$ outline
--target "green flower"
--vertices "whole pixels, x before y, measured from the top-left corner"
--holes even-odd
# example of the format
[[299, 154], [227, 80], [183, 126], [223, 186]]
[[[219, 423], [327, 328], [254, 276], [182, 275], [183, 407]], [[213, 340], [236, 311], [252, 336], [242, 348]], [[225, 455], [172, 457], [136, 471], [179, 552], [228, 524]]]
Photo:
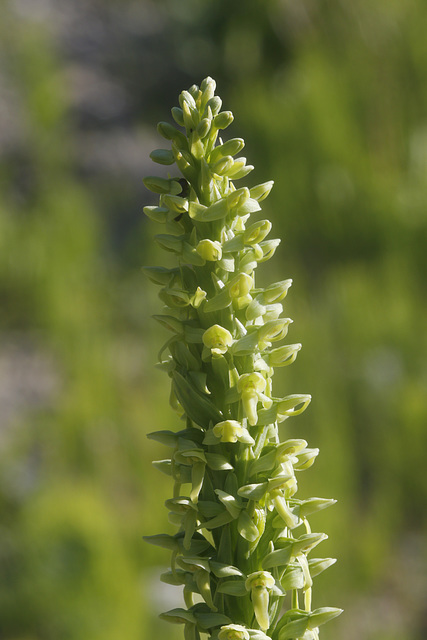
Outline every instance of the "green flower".
[[[171, 551], [171, 570], [161, 577], [165, 582], [182, 587], [185, 606], [161, 615], [163, 619], [184, 625], [184, 640], [199, 640], [202, 633], [213, 640], [318, 640], [318, 628], [341, 612], [327, 607], [311, 611], [313, 578], [333, 563], [332, 559], [307, 560], [310, 550], [328, 536], [311, 532], [307, 516], [334, 503], [322, 498], [297, 499], [296, 472], [310, 468], [319, 452], [302, 439], [279, 440], [279, 424], [305, 411], [312, 396], [299, 393], [275, 398], [272, 387], [275, 368], [292, 364], [302, 346], [298, 343], [281, 345], [293, 320], [283, 317], [283, 302], [293, 281], [289, 277], [262, 288], [255, 286], [255, 269], [273, 256], [281, 240], [267, 238], [272, 226], [269, 220], [256, 218], [273, 185], [273, 180], [251, 187], [239, 187], [237, 181], [254, 169], [240, 154], [245, 144], [241, 138], [220, 139], [221, 131], [233, 123], [233, 113], [223, 110], [214, 79], [208, 78], [182, 92], [171, 114], [176, 125], [161, 121], [157, 130], [171, 148], [154, 150], [150, 156], [155, 163], [171, 167], [168, 177], [147, 177], [143, 183], [160, 198], [158, 205], [143, 208], [150, 221], [162, 227], [154, 240], [176, 261], [173, 267], [148, 267], [144, 272], [160, 289], [159, 296], [165, 308], [155, 318], [170, 334], [159, 354], [159, 366], [171, 379], [170, 405], [176, 410], [177, 428], [149, 433], [149, 437], [173, 449], [170, 457], [154, 464], [173, 481], [173, 497], [166, 501], [169, 521], [178, 528], [175, 533], [149, 536], [148, 541]], [[291, 591], [291, 608], [286, 610], [285, 591]]]

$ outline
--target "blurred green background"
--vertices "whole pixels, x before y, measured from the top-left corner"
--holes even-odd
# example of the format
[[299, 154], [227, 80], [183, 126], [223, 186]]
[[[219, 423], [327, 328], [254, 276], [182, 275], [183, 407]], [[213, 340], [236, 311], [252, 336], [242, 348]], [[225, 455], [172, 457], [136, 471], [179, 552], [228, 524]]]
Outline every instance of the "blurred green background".
[[346, 612], [322, 633], [328, 640], [421, 640], [427, 637], [426, 453], [427, 447], [426, 243], [427, 237], [427, 4], [421, 0], [244, 0], [2, 0], [0, 27], [0, 634], [1, 640], [143, 640], [182, 631], [157, 621], [156, 613], [173, 606], [180, 595], [158, 583], [158, 573], [168, 562], [168, 553], [142, 543], [142, 535], [172, 530], [162, 503], [169, 495], [170, 483], [151, 467], [151, 460], [166, 453], [144, 437], [148, 431], [179, 426], [167, 405], [168, 381], [154, 369], [157, 350], [166, 337], [149, 317], [159, 309], [155, 288], [146, 283], [139, 267], [163, 261], [152, 240], [158, 229], [142, 216], [142, 206], [153, 201], [142, 185], [142, 176], [156, 172], [147, 154], [163, 143], [154, 129], [158, 120], [167, 120], [181, 90], [211, 74], [217, 81], [219, 95], [237, 117], [228, 134], [245, 138], [248, 161], [256, 165], [248, 184], [275, 179], [275, 188], [263, 208], [283, 242], [274, 259], [260, 270], [261, 280], [294, 278], [285, 313], [294, 319], [290, 341], [304, 343], [298, 361], [276, 379], [276, 395], [308, 391], [314, 398], [307, 413], [283, 424], [283, 437], [302, 436], [321, 451], [317, 464], [301, 479], [300, 494], [339, 498], [336, 507], [312, 519], [313, 528], [330, 534], [321, 552], [340, 561], [315, 581], [314, 606], [343, 606]]

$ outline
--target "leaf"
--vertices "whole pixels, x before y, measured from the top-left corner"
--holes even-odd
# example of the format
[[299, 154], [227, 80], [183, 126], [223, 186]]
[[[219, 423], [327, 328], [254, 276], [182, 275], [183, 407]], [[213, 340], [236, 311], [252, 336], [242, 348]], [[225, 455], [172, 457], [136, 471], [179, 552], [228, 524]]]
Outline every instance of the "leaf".
[[144, 541], [150, 544], [174, 551], [177, 551], [179, 548], [179, 544], [176, 538], [167, 534], [156, 534], [158, 535], [147, 536], [143, 536]]
[[203, 307], [203, 311], [207, 313], [222, 310], [228, 307], [231, 303], [231, 298], [228, 289], [224, 288], [222, 291], [206, 302]]
[[193, 614], [189, 611], [182, 608], [176, 608], [161, 614], [159, 617], [164, 620], [173, 623], [180, 624], [184, 624], [188, 622], [195, 624], [196, 620]]
[[161, 443], [162, 444], [174, 448], [177, 444], [179, 437], [177, 433], [169, 430], [162, 430], [148, 433], [146, 437]]
[[233, 576], [243, 576], [242, 572], [238, 568], [234, 566], [221, 563], [210, 560], [210, 566], [212, 571], [216, 577], [221, 578]]
[[201, 394], [194, 389], [182, 375], [175, 371], [173, 374], [173, 385], [175, 393], [180, 403], [191, 420], [203, 427], [207, 427], [211, 421], [215, 424], [223, 419], [222, 415], [216, 407], [208, 397]]
[[227, 580], [229, 581], [224, 581], [217, 587], [217, 592], [222, 593], [229, 595], [238, 596], [236, 597], [246, 596], [248, 593], [245, 586], [245, 580]]
[[194, 617], [196, 618], [197, 622], [202, 629], [210, 629], [214, 627], [231, 624], [231, 619], [223, 614], [217, 613], [201, 613], [195, 612]]
[[325, 559], [317, 558], [313, 558], [308, 561], [310, 574], [313, 577], [315, 577], [331, 566], [336, 562], [336, 558], [323, 558]]
[[207, 463], [209, 467], [214, 470], [231, 470], [233, 469], [232, 465], [228, 462], [227, 458], [221, 454], [210, 453], [206, 453], [205, 455]]
[[310, 629], [318, 627], [328, 622], [336, 617], [341, 614], [343, 610], [339, 608], [326, 607], [322, 607], [317, 609], [310, 613], [309, 618], [309, 627]]
[[284, 626], [279, 632], [278, 636], [278, 640], [289, 640], [299, 638], [304, 634], [307, 629], [309, 620], [308, 615], [306, 615], [299, 619], [291, 621]]

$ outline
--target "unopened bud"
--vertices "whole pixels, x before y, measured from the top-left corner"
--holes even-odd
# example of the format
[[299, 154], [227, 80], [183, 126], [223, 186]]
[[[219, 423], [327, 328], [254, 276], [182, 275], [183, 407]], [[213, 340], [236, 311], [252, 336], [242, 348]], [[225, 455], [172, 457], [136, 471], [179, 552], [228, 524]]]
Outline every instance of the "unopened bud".
[[222, 257], [222, 251], [221, 244], [217, 241], [213, 241], [209, 239], [202, 239], [198, 244], [196, 248], [197, 253], [205, 260], [210, 261], [219, 261]]
[[233, 121], [234, 117], [231, 111], [223, 111], [225, 112], [218, 113], [214, 118], [213, 122], [214, 126], [218, 129], [224, 129], [228, 127]]

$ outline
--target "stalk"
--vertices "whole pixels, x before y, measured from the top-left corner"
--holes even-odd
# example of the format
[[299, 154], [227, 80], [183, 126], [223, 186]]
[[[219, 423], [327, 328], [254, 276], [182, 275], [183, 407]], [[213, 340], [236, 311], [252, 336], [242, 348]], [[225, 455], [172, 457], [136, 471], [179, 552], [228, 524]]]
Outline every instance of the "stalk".
[[176, 255], [175, 268], [146, 267], [147, 276], [161, 288], [159, 296], [164, 305], [161, 314], [153, 316], [172, 334], [160, 352], [159, 366], [171, 379], [170, 403], [182, 422], [178, 431], [157, 431], [147, 436], [168, 446], [171, 457], [153, 464], [173, 479], [173, 497], [166, 501], [171, 523], [178, 527], [177, 533], [149, 536], [144, 539], [172, 551], [171, 570], [162, 575], [163, 582], [183, 587], [185, 606], [161, 614], [163, 619], [184, 625], [185, 640], [197, 640], [202, 632], [216, 640], [257, 640], [318, 639], [320, 626], [342, 613], [340, 609], [326, 607], [311, 609], [313, 578], [334, 563], [335, 559], [308, 558], [310, 551], [327, 537], [324, 533], [312, 533], [306, 516], [333, 504], [336, 500], [316, 498], [297, 500], [297, 473], [310, 467], [319, 453], [302, 439], [279, 440], [278, 424], [303, 412], [312, 398], [307, 393], [277, 397], [273, 395], [272, 380], [275, 368], [292, 364], [301, 348], [300, 344], [277, 345], [286, 337], [291, 320], [283, 316], [283, 301], [293, 281], [286, 279], [264, 288], [256, 287], [255, 273], [258, 266], [272, 257], [280, 241], [266, 239], [272, 227], [268, 220], [251, 218], [262, 210], [260, 204], [269, 194], [274, 182], [239, 188], [234, 184], [253, 170], [244, 157], [234, 157], [245, 147], [241, 138], [222, 140], [218, 135], [234, 121], [231, 111], [222, 111], [214, 80], [209, 77], [180, 94], [179, 105], [171, 110], [177, 127], [161, 121], [157, 131], [170, 143], [170, 148], [152, 151], [151, 158], [161, 165], [176, 165], [179, 172], [166, 179], [152, 176], [144, 179], [146, 187], [159, 195], [159, 205], [143, 209], [149, 218], [164, 227], [155, 239], [162, 248]]

